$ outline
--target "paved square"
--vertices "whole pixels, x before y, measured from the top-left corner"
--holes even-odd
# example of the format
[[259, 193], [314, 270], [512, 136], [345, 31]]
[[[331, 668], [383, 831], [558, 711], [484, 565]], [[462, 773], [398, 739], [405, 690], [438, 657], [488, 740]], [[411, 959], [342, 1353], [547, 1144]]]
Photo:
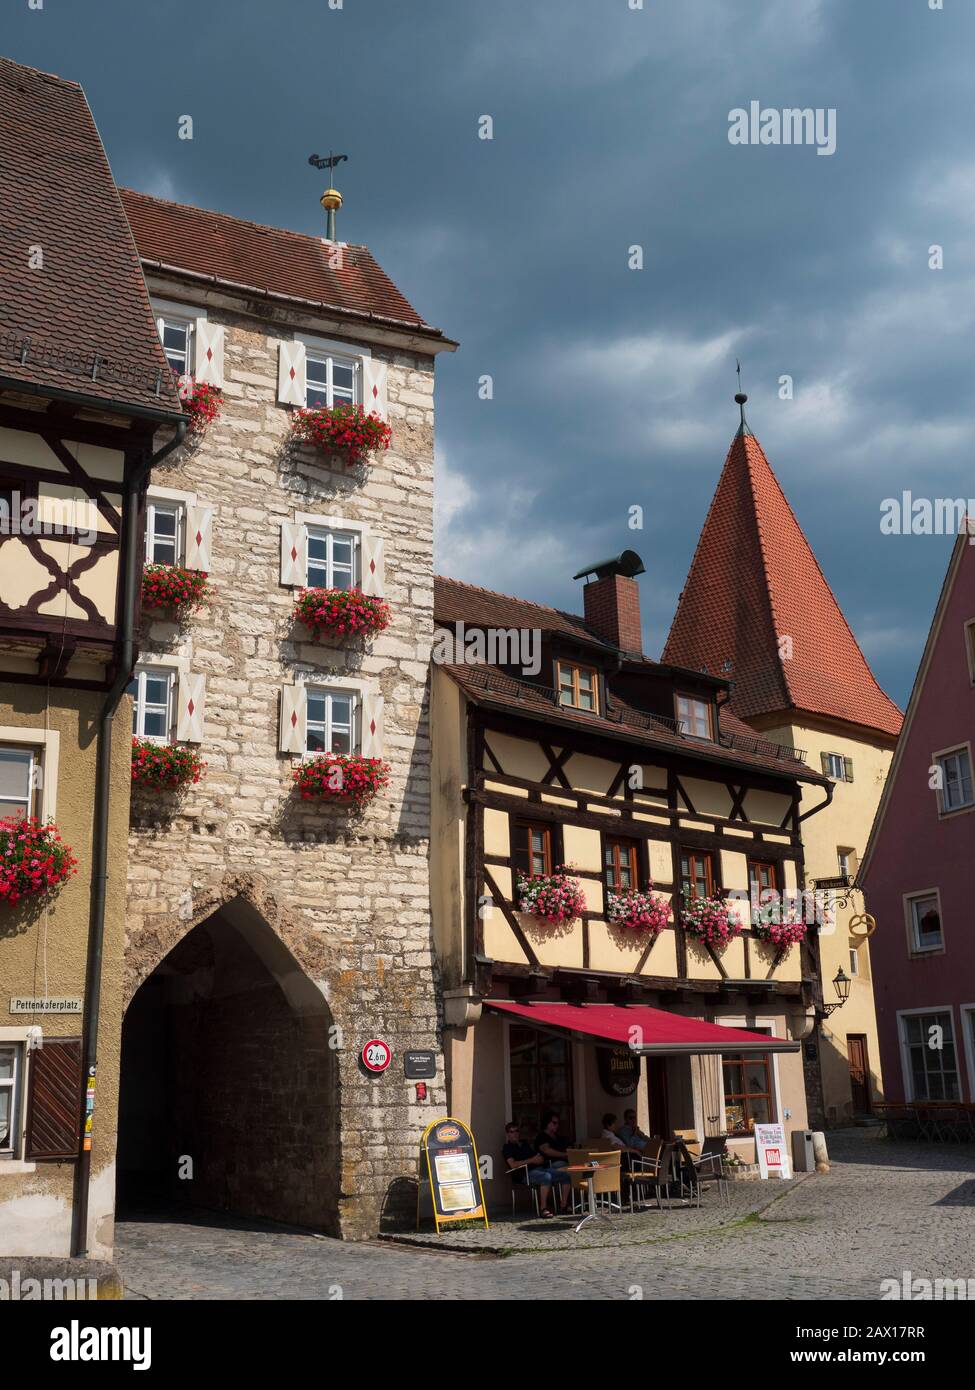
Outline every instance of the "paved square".
[[828, 1134], [833, 1171], [789, 1182], [732, 1184], [732, 1203], [722, 1206], [712, 1191], [701, 1208], [677, 1208], [593, 1224], [576, 1237], [570, 1223], [502, 1219], [487, 1232], [457, 1232], [444, 1241], [424, 1232], [425, 1246], [411, 1242], [350, 1244], [254, 1222], [203, 1215], [190, 1222], [123, 1222], [118, 1225], [117, 1260], [130, 1299], [464, 1299], [491, 1300], [677, 1298], [681, 1299], [818, 1300], [879, 1299], [883, 1278], [975, 1279], [975, 1147], [892, 1143], [867, 1130]]

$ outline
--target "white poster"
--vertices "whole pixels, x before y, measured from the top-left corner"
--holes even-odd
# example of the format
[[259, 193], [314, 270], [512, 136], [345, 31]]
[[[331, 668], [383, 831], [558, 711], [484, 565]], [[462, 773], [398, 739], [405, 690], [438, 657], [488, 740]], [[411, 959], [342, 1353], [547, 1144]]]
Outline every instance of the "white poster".
[[777, 1177], [787, 1179], [791, 1177], [791, 1173], [784, 1128], [779, 1124], [756, 1124], [754, 1130], [757, 1155], [761, 1178]]

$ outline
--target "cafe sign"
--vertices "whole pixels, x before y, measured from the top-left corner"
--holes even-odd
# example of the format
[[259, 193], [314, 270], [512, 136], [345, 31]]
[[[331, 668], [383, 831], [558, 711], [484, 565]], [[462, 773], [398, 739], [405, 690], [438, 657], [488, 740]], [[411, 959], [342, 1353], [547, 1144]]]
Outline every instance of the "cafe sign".
[[625, 1046], [618, 1047], [596, 1047], [597, 1062], [601, 1084], [604, 1091], [612, 1096], [623, 1097], [631, 1095], [637, 1088], [640, 1078], [640, 1057]]
[[757, 1157], [762, 1180], [772, 1177], [789, 1179], [791, 1175], [784, 1128], [778, 1124], [756, 1124], [754, 1129]]

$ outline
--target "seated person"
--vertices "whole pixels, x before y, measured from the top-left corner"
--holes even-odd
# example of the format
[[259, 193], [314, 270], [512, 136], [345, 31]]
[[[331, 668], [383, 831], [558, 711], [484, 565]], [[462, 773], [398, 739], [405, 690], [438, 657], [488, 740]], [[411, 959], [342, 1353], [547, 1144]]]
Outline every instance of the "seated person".
[[631, 1108], [624, 1111], [624, 1122], [616, 1131], [618, 1136], [624, 1143], [637, 1149], [642, 1152], [650, 1141], [650, 1137], [639, 1128], [636, 1111]]
[[542, 1117], [542, 1128], [535, 1140], [535, 1148], [548, 1162], [550, 1166], [561, 1166], [568, 1164], [567, 1151], [571, 1140], [560, 1133], [560, 1117], [556, 1111], [546, 1111]]
[[608, 1112], [603, 1115], [602, 1120], [603, 1127], [601, 1135], [601, 1139], [606, 1141], [612, 1147], [620, 1150], [624, 1160], [628, 1161], [631, 1156], [641, 1156], [641, 1150], [626, 1143], [616, 1132], [617, 1122], [617, 1117], [613, 1112]]
[[530, 1186], [539, 1188], [539, 1205], [542, 1216], [549, 1217], [554, 1215], [549, 1203], [552, 1186], [558, 1185], [561, 1212], [567, 1210], [569, 1198], [568, 1188], [570, 1181], [568, 1174], [555, 1175], [542, 1154], [537, 1151], [536, 1146], [521, 1140], [520, 1127], [512, 1120], [505, 1126], [506, 1140], [502, 1152], [512, 1182], [526, 1183]]

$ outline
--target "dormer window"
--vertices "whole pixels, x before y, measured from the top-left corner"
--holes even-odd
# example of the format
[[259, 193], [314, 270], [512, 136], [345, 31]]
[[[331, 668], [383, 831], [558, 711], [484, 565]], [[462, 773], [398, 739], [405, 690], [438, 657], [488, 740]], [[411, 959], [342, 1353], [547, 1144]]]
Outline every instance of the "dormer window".
[[590, 713], [598, 713], [598, 677], [594, 669], [559, 659], [557, 663], [557, 680], [560, 706]]
[[685, 694], [677, 694], [676, 699], [677, 718], [681, 727], [680, 731], [690, 737], [708, 740], [713, 738], [710, 702]]

